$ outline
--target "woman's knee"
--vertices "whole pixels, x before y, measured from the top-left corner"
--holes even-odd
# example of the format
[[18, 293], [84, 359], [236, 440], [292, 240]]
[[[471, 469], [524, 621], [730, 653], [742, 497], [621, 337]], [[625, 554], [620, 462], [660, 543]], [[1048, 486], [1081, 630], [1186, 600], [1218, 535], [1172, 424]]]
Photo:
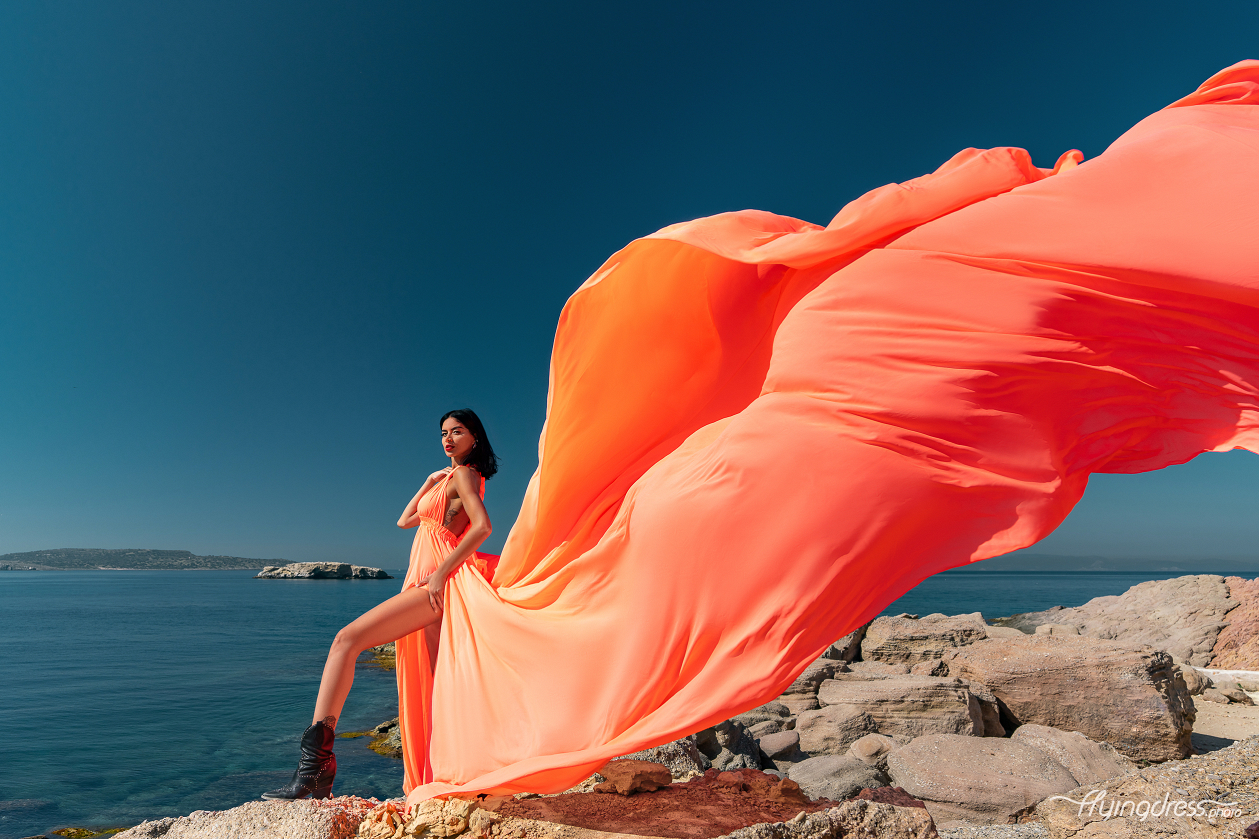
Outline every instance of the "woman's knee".
[[345, 654], [356, 655], [366, 648], [361, 645], [361, 637], [352, 624], [344, 627], [336, 634], [332, 643], [330, 654]]

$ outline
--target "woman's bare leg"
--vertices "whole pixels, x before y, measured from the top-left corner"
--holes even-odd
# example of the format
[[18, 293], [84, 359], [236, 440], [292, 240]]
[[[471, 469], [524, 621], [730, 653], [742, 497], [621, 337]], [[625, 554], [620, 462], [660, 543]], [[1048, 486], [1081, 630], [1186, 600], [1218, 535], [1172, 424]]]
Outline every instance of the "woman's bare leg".
[[353, 681], [354, 667], [358, 656], [363, 650], [397, 639], [438, 622], [440, 614], [433, 609], [425, 589], [418, 587], [411, 587], [375, 607], [346, 626], [337, 634], [331, 646], [323, 672], [314, 714], [313, 722], [322, 722], [334, 729]]

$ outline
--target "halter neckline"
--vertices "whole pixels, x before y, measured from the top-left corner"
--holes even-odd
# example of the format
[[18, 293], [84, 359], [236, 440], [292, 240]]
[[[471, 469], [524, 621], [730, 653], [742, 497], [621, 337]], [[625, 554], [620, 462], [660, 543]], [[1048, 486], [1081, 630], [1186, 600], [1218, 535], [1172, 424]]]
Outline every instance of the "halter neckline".
[[[442, 480], [447, 481], [452, 477], [455, 470], [459, 466], [467, 466], [467, 464], [458, 464], [448, 468], [450, 469], [446, 473], [446, 477]], [[481, 483], [483, 485], [486, 479], [475, 467], [468, 466], [478, 477]]]

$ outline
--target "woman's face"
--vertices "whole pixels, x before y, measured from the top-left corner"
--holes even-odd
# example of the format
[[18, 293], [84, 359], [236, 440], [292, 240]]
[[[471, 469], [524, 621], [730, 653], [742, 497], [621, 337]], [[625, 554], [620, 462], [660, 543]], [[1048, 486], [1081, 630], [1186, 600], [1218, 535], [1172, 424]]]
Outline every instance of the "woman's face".
[[443, 445], [446, 455], [453, 458], [458, 463], [463, 463], [474, 446], [475, 439], [465, 426], [453, 417], [449, 417], [442, 423], [441, 434]]

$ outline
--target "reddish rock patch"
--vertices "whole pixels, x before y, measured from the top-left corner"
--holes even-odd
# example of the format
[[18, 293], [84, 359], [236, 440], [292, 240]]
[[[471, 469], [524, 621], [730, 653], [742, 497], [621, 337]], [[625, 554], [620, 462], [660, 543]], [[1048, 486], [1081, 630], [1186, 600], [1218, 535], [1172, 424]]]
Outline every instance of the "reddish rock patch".
[[1214, 646], [1211, 667], [1220, 669], [1259, 670], [1259, 578], [1252, 580], [1236, 577], [1228, 577], [1224, 580], [1228, 586], [1230, 598], [1239, 602], [1239, 606], [1230, 611], [1225, 618], [1229, 624], [1220, 633]]
[[778, 777], [750, 769], [720, 773], [713, 770], [684, 783], [675, 783], [655, 791], [626, 796], [606, 793], [572, 793], [529, 799], [507, 799], [496, 810], [504, 816], [539, 820], [601, 831], [678, 839], [710, 839], [749, 825], [787, 821], [802, 811], [813, 812], [835, 806], [836, 802], [824, 799], [810, 801], [797, 791], [791, 794], [792, 784], [780, 785]]

